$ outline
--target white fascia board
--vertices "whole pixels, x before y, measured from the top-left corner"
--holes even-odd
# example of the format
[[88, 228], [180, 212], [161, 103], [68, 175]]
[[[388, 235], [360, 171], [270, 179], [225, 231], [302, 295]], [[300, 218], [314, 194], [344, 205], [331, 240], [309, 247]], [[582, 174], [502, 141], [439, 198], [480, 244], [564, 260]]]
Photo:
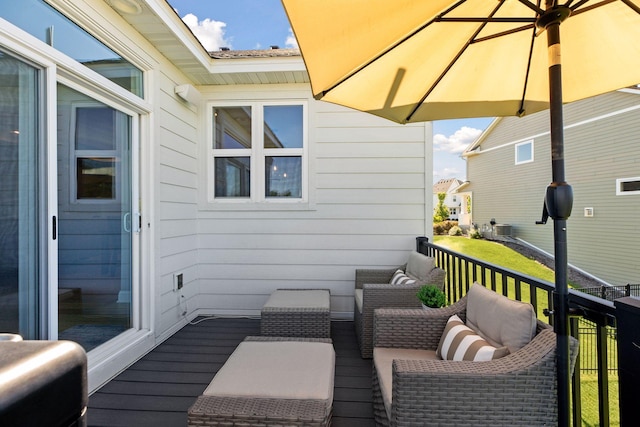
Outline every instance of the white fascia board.
[[209, 67], [209, 71], [214, 74], [221, 74], [230, 73], [228, 74], [253, 72], [257, 73], [264, 72], [283, 72], [306, 71], [305, 65], [301, 57], [275, 57], [271, 58], [243, 58], [221, 59], [212, 59], [211, 63]]
[[184, 46], [197, 60], [201, 64], [205, 67], [210, 67], [212, 59], [206, 50], [175, 11], [166, 0], [139, 0], [145, 2], [148, 7], [160, 18], [173, 34], [177, 37]]
[[478, 153], [474, 152], [475, 149], [480, 146], [480, 145], [492, 131], [502, 119], [502, 117], [496, 117], [490, 124], [481, 135], [462, 152], [461, 157], [464, 158]]

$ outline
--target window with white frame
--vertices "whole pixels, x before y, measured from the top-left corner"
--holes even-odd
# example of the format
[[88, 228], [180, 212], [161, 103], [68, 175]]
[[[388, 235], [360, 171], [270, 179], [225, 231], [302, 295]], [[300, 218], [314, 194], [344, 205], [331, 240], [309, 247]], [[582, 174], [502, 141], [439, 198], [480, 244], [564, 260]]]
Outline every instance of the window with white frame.
[[620, 178], [616, 180], [616, 195], [636, 195], [640, 194], [640, 177], [634, 177], [632, 178]]
[[233, 201], [266, 202], [289, 200], [301, 201], [306, 198], [306, 183], [305, 150], [306, 132], [305, 105], [301, 103], [279, 103], [253, 102], [235, 105], [215, 106], [211, 109], [212, 137], [212, 163], [213, 173], [212, 196], [214, 201]]
[[101, 104], [85, 104], [73, 105], [74, 115], [72, 129], [72, 164], [70, 170], [72, 174], [71, 180], [72, 200], [77, 203], [88, 202], [110, 202], [119, 200], [119, 195], [117, 189], [117, 180], [120, 160], [118, 139], [123, 123], [118, 117], [115, 110]]
[[525, 163], [534, 162], [533, 143], [533, 139], [525, 142], [519, 143], [515, 145], [515, 163], [516, 165]]

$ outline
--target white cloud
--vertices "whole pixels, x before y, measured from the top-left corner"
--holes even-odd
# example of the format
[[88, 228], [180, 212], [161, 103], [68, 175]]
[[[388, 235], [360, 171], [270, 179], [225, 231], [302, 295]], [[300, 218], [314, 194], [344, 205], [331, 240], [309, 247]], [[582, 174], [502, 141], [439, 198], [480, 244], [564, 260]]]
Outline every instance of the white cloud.
[[225, 31], [226, 23], [220, 21], [216, 21], [208, 18], [200, 21], [196, 15], [190, 13], [181, 18], [191, 30], [205, 48], [209, 51], [216, 51], [223, 47], [227, 47], [232, 48], [230, 39], [225, 39]]
[[296, 38], [295, 37], [291, 28], [289, 28], [289, 33], [286, 39], [285, 44], [286, 48], [298, 48], [298, 43]]
[[473, 142], [478, 138], [482, 132], [482, 130], [464, 126], [459, 129], [452, 135], [448, 136], [448, 137], [442, 134], [438, 134], [434, 135], [434, 151], [442, 151], [455, 154], [461, 153]]

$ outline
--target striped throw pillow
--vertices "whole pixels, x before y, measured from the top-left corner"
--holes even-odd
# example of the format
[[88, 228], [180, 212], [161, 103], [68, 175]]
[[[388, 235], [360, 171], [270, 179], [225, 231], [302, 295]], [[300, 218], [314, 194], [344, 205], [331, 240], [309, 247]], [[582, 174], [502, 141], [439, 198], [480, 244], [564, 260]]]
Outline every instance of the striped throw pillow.
[[468, 327], [464, 323], [456, 314], [449, 318], [437, 349], [437, 354], [441, 359], [446, 360], [460, 361], [464, 360], [475, 361], [487, 361], [506, 356], [509, 352], [507, 347], [496, 348], [490, 344]]
[[413, 279], [406, 275], [402, 270], [398, 269], [394, 274], [391, 280], [391, 284], [402, 285], [411, 285], [416, 283], [416, 280]]

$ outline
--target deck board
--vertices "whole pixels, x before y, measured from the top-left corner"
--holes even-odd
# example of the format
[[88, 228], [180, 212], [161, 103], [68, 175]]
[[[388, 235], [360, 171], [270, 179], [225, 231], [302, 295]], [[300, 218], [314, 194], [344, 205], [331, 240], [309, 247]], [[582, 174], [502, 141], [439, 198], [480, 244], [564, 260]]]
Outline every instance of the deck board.
[[[186, 426], [187, 410], [204, 390], [218, 370], [241, 341], [248, 335], [260, 335], [260, 321], [255, 319], [215, 319], [201, 322], [196, 325], [187, 325], [166, 341], [104, 386], [90, 397], [87, 419], [89, 427], [143, 426], [164, 427]], [[367, 427], [374, 426], [371, 398], [371, 360], [361, 360], [356, 340], [353, 322], [343, 321], [334, 321], [330, 328], [336, 354], [336, 370], [332, 427]]]

